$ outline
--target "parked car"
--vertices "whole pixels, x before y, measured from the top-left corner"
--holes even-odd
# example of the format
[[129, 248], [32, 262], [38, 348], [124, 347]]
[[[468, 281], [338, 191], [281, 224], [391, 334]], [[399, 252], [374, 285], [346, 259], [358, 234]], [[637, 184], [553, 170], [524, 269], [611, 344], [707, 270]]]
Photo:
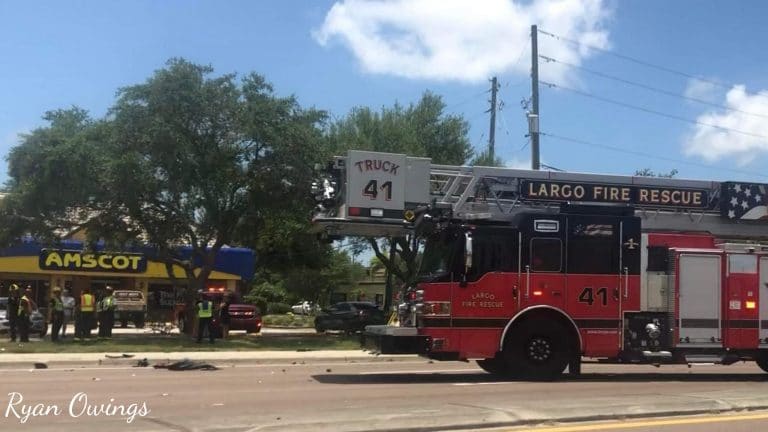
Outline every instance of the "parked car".
[[324, 310], [315, 318], [315, 329], [319, 334], [327, 330], [341, 330], [347, 332], [353, 332], [362, 331], [367, 325], [386, 324], [386, 318], [384, 312], [377, 307], [374, 303], [366, 302], [341, 302], [335, 304]]
[[[253, 305], [240, 303], [239, 298], [232, 293], [232, 302], [230, 305], [230, 331], [235, 330], [244, 330], [248, 333], [259, 333], [262, 327], [262, 318], [259, 309]], [[214, 336], [218, 338], [222, 336], [221, 327], [219, 320], [219, 307], [225, 293], [221, 291], [213, 290], [208, 290], [203, 295], [205, 299], [213, 302], [214, 306], [214, 312], [212, 322], [212, 327], [214, 332]], [[176, 321], [181, 332], [185, 332], [186, 315], [187, 313], [185, 304], [178, 304], [175, 311]], [[197, 329], [192, 329], [193, 334]]]
[[143, 293], [136, 290], [115, 290], [113, 294], [115, 303], [115, 321], [120, 323], [122, 328], [126, 328], [129, 321], [133, 323], [136, 328], [143, 328], [145, 324], [146, 313], [147, 309], [147, 303]]
[[301, 315], [309, 315], [318, 311], [318, 307], [315, 303], [307, 301], [302, 301], [292, 306], [291, 309], [294, 314]]
[[230, 304], [229, 308], [230, 322], [229, 330], [245, 330], [247, 334], [254, 333], [259, 333], [262, 326], [262, 320], [257, 307], [249, 304]]
[[[30, 326], [30, 334], [38, 334], [42, 339], [47, 333], [48, 327], [45, 316], [37, 310], [34, 310], [30, 316], [31, 325]], [[8, 297], [0, 297], [0, 333], [7, 333], [10, 328], [10, 324], [7, 318], [7, 313]]]

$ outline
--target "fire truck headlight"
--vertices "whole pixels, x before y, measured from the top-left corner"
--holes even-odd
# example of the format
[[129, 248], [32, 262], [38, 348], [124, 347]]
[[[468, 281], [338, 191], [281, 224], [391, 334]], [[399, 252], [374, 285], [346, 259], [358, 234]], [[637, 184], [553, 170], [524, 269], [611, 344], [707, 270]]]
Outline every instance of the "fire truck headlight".
[[445, 316], [450, 315], [450, 302], [441, 301], [443, 302], [424, 302], [422, 310], [424, 315], [439, 316]]
[[416, 290], [415, 293], [415, 300], [419, 301], [423, 301], [424, 297], [424, 290]]

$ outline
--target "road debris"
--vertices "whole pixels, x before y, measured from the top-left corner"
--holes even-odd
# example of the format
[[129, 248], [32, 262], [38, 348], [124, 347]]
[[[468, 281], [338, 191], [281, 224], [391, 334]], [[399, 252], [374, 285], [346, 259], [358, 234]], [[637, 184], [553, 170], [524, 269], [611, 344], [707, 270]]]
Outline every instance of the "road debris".
[[39, 362], [35, 362], [34, 365], [35, 369], [46, 369], [48, 368], [47, 364]]
[[132, 358], [135, 356], [132, 354], [128, 354], [124, 353], [119, 355], [105, 354], [106, 359], [107, 358], [113, 359], [128, 358]]
[[213, 365], [206, 363], [197, 361], [193, 361], [188, 359], [185, 359], [180, 361], [169, 363], [163, 363], [154, 365], [154, 369], [166, 369], [174, 371], [199, 370], [204, 370], [208, 371], [219, 370], [219, 368]]

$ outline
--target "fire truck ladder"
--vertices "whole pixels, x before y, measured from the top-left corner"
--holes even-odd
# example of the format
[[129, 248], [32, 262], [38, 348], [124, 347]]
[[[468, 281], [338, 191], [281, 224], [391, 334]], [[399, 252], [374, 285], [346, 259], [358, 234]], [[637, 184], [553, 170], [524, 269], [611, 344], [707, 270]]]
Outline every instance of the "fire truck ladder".
[[[525, 170], [509, 168], [431, 164], [423, 158], [417, 158], [421, 164], [414, 163], [409, 169], [417, 173], [410, 182], [421, 182], [428, 177], [428, 196], [423, 196], [416, 201], [408, 200], [411, 207], [432, 204], [439, 208], [451, 210], [455, 219], [471, 221], [478, 220], [501, 222], [509, 221], [522, 211], [539, 211], [543, 213], [557, 213], [565, 200], [526, 195], [524, 189], [529, 183], [556, 182], [562, 184], [598, 186], [605, 187], [625, 187], [650, 188], [662, 190], [689, 190], [706, 191], [706, 203], [699, 207], [691, 207], [632, 203], [636, 215], [642, 218], [644, 230], [687, 232], [708, 232], [719, 237], [732, 239], [749, 238], [755, 239], [768, 237], [764, 223], [740, 220], [730, 220], [721, 216], [719, 205], [722, 183], [713, 181], [677, 179], [649, 177]], [[349, 217], [344, 208], [344, 203], [340, 203], [341, 207], [320, 213], [315, 219], [320, 225], [333, 226], [334, 232], [345, 235], [344, 222], [351, 219], [368, 224], [374, 231], [387, 225], [390, 230], [403, 229], [395, 227], [394, 220], [385, 221], [373, 218]], [[346, 157], [336, 157], [334, 164], [341, 174], [338, 179], [342, 186], [338, 191], [342, 198], [346, 193]], [[613, 205], [628, 205], [608, 202], [582, 202], [586, 204]]]
[[470, 220], [482, 219], [498, 221], [509, 220], [515, 213], [515, 208], [523, 208], [530, 209], [531, 203], [522, 204], [518, 193], [520, 186], [521, 173], [529, 174], [523, 171], [500, 168], [433, 165], [430, 171], [430, 196], [434, 201], [437, 207], [450, 208], [455, 218]]

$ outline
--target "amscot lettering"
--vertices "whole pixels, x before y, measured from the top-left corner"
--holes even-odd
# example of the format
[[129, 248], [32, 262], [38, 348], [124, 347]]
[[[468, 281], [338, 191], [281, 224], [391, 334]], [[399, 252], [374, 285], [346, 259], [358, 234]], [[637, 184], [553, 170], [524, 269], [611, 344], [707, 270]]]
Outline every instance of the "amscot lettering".
[[84, 253], [80, 251], [60, 250], [43, 250], [40, 255], [39, 264], [40, 268], [44, 270], [94, 271], [109, 272], [136, 273], [142, 273], [146, 271], [147, 263], [146, 258], [140, 254], [114, 253]]

